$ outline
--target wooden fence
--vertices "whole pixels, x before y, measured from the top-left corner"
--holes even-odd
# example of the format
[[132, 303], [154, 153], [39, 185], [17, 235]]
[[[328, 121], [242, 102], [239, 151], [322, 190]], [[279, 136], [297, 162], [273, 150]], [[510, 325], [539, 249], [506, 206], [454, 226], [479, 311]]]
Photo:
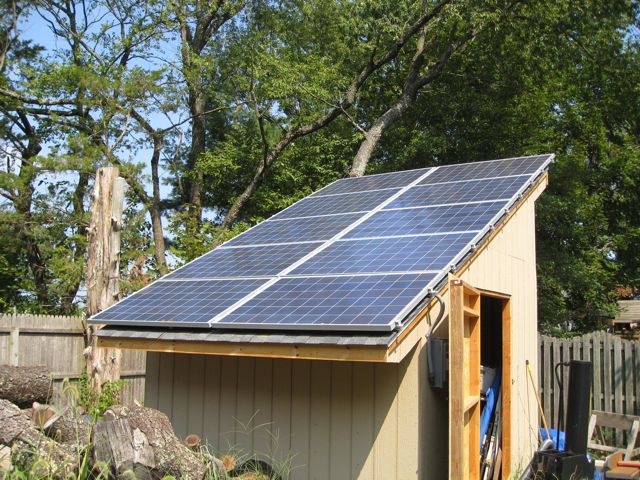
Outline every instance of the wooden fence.
[[[54, 397], [60, 398], [62, 383], [65, 378], [72, 380], [78, 379], [85, 368], [83, 351], [85, 347], [83, 335], [85, 325], [83, 317], [36, 315], [0, 315], [0, 364], [25, 366], [46, 365], [52, 372]], [[134, 400], [143, 401], [145, 380], [145, 352], [123, 350], [121, 378], [128, 382], [123, 391], [121, 403], [132, 404]]]
[[[583, 336], [566, 339], [539, 336], [539, 383], [542, 402], [547, 421], [555, 427], [559, 400], [559, 386], [555, 379], [554, 368], [557, 363], [573, 359], [593, 362], [593, 384], [592, 409], [623, 414], [640, 415], [640, 342], [626, 340], [605, 332], [595, 332]], [[568, 387], [568, 368], [561, 368], [564, 385], [564, 401], [566, 402]]]

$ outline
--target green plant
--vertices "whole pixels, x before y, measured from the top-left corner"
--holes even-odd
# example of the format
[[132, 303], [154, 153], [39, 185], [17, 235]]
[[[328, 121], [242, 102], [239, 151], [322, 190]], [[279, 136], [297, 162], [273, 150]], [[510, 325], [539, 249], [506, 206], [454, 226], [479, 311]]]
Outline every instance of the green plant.
[[127, 381], [119, 380], [112, 382], [107, 382], [103, 385], [100, 393], [98, 393], [92, 388], [87, 374], [83, 373], [80, 377], [77, 383], [77, 394], [76, 405], [81, 407], [96, 420], [100, 418], [108, 408], [119, 403], [120, 399], [120, 395], [123, 389], [128, 383]]

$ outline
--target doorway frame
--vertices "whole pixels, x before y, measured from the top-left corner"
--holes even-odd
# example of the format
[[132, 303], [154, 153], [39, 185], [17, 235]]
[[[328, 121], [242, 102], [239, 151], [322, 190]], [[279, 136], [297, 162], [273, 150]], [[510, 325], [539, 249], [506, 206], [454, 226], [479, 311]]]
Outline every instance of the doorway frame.
[[505, 294], [498, 292], [477, 288], [481, 295], [480, 302], [483, 296], [494, 298], [502, 301], [502, 350], [501, 348], [502, 374], [501, 382], [502, 388], [502, 401], [503, 419], [501, 439], [502, 451], [502, 478], [506, 479], [510, 478], [511, 471], [512, 435], [512, 363], [511, 358], [512, 334], [511, 295]]

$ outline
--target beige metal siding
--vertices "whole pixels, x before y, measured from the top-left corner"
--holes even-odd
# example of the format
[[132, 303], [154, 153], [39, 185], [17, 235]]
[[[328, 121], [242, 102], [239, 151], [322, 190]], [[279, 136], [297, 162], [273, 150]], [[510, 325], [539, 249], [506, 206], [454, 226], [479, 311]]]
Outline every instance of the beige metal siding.
[[148, 353], [149, 371], [146, 405], [159, 408], [170, 416], [177, 434], [182, 437], [190, 433], [200, 434], [219, 452], [254, 453], [283, 465], [291, 461], [291, 479], [340, 479], [355, 478], [368, 479], [417, 478], [419, 465], [419, 406], [422, 395], [419, 389], [420, 363], [425, 361], [417, 348], [401, 364], [383, 364], [225, 357], [206, 357], [194, 355]]

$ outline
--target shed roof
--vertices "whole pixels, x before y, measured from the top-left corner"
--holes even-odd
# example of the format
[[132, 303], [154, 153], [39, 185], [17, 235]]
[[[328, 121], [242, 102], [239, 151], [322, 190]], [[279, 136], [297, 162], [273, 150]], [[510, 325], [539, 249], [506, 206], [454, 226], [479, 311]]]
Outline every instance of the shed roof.
[[[101, 341], [112, 346], [132, 345], [132, 340], [137, 340], [138, 349], [151, 342], [169, 345], [168, 351], [179, 350], [175, 345], [198, 344], [204, 348], [208, 345], [275, 345], [298, 345], [349, 348], [365, 348], [385, 350], [398, 343], [426, 312], [430, 301], [429, 292], [438, 290], [445, 284], [448, 272], [453, 271], [472, 260], [477, 247], [489, 241], [519, 206], [524, 203], [534, 188], [546, 179], [545, 173], [552, 155], [533, 157], [524, 157], [514, 160], [534, 159], [535, 168], [524, 174], [517, 171], [508, 171], [509, 175], [487, 175], [487, 169], [501, 163], [503, 174], [508, 161], [482, 162], [458, 166], [455, 179], [451, 178], [452, 170], [444, 172], [435, 168], [429, 175], [434, 183], [416, 184], [405, 189], [408, 196], [396, 196], [394, 201], [406, 201], [411, 196], [428, 196], [436, 190], [441, 194], [430, 200], [429, 208], [442, 204], [442, 179], [449, 196], [444, 200], [459, 205], [484, 205], [495, 202], [493, 196], [500, 196], [500, 184], [504, 185], [506, 177], [512, 183], [517, 180], [515, 192], [510, 198], [500, 200], [502, 208], [474, 236], [473, 241], [451, 253], [445, 265], [437, 275], [433, 275], [428, 289], [423, 289], [408, 308], [404, 308], [401, 320], [393, 324], [393, 328], [344, 331], [340, 328], [321, 331], [310, 329], [300, 330], [299, 326], [278, 325], [276, 329], [268, 333], [257, 328], [253, 325], [240, 325], [244, 330], [234, 329], [236, 325], [209, 323], [209, 330], [177, 324], [159, 327], [151, 321], [130, 325], [118, 325], [118, 321], [100, 332]], [[319, 192], [330, 191], [327, 195], [313, 195], [302, 200], [312, 200], [317, 203], [319, 198], [335, 195], [343, 195], [344, 186], [337, 182]], [[478, 201], [468, 197], [483, 195], [483, 188], [470, 188], [478, 175], [485, 180], [485, 189], [493, 191]], [[360, 177], [368, 182], [366, 188], [380, 187], [380, 176]], [[295, 218], [301, 201], [276, 216], [287, 216], [290, 209]], [[177, 275], [164, 281], [184, 281], [179, 270]], [[309, 256], [311, 265], [325, 249]], [[425, 210], [411, 205], [397, 207], [401, 209]], [[195, 261], [191, 266], [191, 272], [198, 271]], [[406, 171], [402, 175], [413, 174], [421, 171]], [[366, 196], [377, 190], [364, 190]], [[278, 247], [282, 242], [273, 242], [272, 246]], [[477, 169], [484, 164], [484, 172]], [[93, 322], [100, 323], [99, 315]], [[456, 202], [460, 198], [468, 203]], [[421, 187], [422, 192], [412, 187]], [[420, 234], [417, 238], [426, 238]], [[399, 237], [391, 236], [380, 239]], [[280, 281], [281, 275], [274, 283]], [[323, 265], [322, 261], [315, 264]]]

